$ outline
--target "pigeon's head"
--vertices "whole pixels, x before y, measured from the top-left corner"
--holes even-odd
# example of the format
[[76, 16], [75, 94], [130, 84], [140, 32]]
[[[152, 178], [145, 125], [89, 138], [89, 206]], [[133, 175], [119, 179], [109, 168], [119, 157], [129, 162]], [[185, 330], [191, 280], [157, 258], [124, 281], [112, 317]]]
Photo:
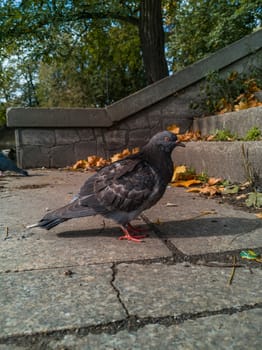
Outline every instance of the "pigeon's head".
[[185, 145], [179, 141], [176, 135], [176, 134], [173, 133], [168, 131], [162, 131], [164, 132], [160, 132], [153, 136], [149, 142], [149, 145], [151, 145], [151, 147], [157, 147], [163, 151], [167, 153], [171, 153], [175, 147], [180, 146], [185, 147]]

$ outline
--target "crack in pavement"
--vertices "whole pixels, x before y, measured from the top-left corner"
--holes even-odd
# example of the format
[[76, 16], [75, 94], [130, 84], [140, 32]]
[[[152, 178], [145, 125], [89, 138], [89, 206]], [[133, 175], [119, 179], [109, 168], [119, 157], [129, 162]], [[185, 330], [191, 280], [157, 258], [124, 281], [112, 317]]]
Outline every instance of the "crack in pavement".
[[111, 268], [112, 270], [112, 278], [110, 282], [110, 283], [112, 287], [116, 293], [117, 298], [119, 302], [123, 308], [128, 318], [130, 316], [127, 308], [121, 297], [121, 295], [119, 289], [115, 286], [114, 282], [116, 277], [117, 271], [117, 267], [116, 263], [113, 263]]
[[[150, 228], [168, 249], [172, 253], [172, 257], [158, 258], [159, 262], [170, 264], [172, 263], [174, 264], [183, 262], [187, 262], [193, 264], [203, 265], [206, 263], [215, 261], [227, 263], [232, 263], [234, 255], [237, 262], [241, 261], [241, 265], [243, 265], [243, 267], [252, 265], [252, 268], [257, 267], [261, 267], [259, 263], [255, 264], [254, 265], [255, 261], [251, 260], [250, 261], [241, 259], [239, 255], [242, 250], [245, 250], [244, 248], [219, 252], [190, 255], [185, 254], [180, 250], [168, 239], [164, 237], [162, 232], [159, 229], [145, 214], [140, 214], [142, 219]], [[262, 247], [247, 247], [246, 249], [252, 249], [256, 251], [262, 251]]]
[[157, 317], [145, 317], [141, 318], [134, 315], [129, 315], [124, 319], [103, 324], [94, 325], [78, 328], [80, 327], [71, 328], [60, 330], [52, 330], [44, 332], [39, 332], [28, 335], [18, 335], [20, 334], [0, 338], [0, 344], [32, 347], [36, 350], [46, 349], [50, 340], [60, 341], [65, 335], [76, 335], [79, 337], [83, 337], [89, 334], [99, 334], [103, 333], [112, 334], [116, 334], [120, 331], [125, 330], [129, 332], [135, 332], [139, 329], [151, 324], [156, 324], [163, 325], [167, 327], [175, 325], [180, 325], [189, 320], [197, 320], [201, 318], [219, 315], [231, 315], [240, 313], [244, 311], [259, 309], [262, 309], [262, 302], [260, 303], [250, 304], [246, 304], [234, 307], [225, 308], [211, 311], [207, 310], [195, 313], [187, 313], [176, 316], [169, 315]]

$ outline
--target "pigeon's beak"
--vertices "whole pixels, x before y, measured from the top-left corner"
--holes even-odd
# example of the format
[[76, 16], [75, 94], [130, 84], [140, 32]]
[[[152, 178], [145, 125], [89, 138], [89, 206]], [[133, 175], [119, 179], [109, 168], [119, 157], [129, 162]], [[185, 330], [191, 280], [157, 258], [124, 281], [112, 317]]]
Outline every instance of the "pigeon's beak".
[[178, 140], [176, 142], [176, 146], [186, 147], [185, 144]]

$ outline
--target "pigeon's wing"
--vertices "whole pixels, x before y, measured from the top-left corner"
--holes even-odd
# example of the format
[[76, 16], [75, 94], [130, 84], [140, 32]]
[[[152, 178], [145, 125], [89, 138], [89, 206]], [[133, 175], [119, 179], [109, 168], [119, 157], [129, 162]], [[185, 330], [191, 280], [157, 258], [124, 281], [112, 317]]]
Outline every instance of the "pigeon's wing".
[[8, 158], [3, 154], [0, 151], [0, 170], [4, 171], [9, 170], [10, 163]]
[[129, 157], [119, 161], [118, 161], [102, 169], [85, 183], [81, 189], [79, 195], [79, 200], [82, 206], [88, 206], [93, 208], [98, 214], [105, 214], [109, 212], [118, 211], [130, 212], [137, 210], [142, 207], [145, 208], [151, 206], [151, 202], [154, 201], [155, 195], [159, 189], [159, 176], [155, 170], [144, 160], [137, 157], [133, 158]]
[[0, 170], [5, 171], [13, 171], [21, 174], [25, 176], [29, 175], [28, 174], [27, 171], [24, 170], [17, 167], [15, 163], [10, 159], [7, 157], [2, 153], [0, 153]]

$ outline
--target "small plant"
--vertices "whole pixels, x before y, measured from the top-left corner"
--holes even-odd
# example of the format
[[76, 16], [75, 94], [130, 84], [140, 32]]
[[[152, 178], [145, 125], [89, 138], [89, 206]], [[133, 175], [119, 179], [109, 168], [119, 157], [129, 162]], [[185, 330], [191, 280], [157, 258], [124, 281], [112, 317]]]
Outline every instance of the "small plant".
[[244, 139], [244, 141], [256, 141], [261, 139], [262, 137], [262, 133], [260, 129], [258, 127], [254, 126], [254, 127], [247, 131], [246, 135]]
[[233, 134], [228, 130], [216, 130], [214, 138], [215, 141], [232, 141], [237, 139], [237, 136]]
[[202, 172], [201, 173], [196, 175], [196, 179], [202, 181], [200, 182], [206, 183], [208, 182], [209, 176], [206, 174], [208, 173]]
[[249, 192], [248, 198], [246, 200], [246, 204], [248, 207], [252, 207], [252, 206], [257, 209], [261, 208], [262, 206], [262, 193], [258, 192], [251, 192], [250, 194]]
[[198, 101], [193, 101], [190, 106], [193, 109], [201, 111], [204, 115], [221, 114], [228, 112], [244, 109], [261, 105], [256, 99], [254, 95], [254, 91], [259, 91], [262, 87], [262, 71], [261, 67], [255, 68], [249, 67], [248, 72], [239, 73], [235, 71], [230, 72], [226, 77], [222, 76], [218, 71], [211, 71], [206, 77], [205, 81], [200, 88], [200, 91]]

